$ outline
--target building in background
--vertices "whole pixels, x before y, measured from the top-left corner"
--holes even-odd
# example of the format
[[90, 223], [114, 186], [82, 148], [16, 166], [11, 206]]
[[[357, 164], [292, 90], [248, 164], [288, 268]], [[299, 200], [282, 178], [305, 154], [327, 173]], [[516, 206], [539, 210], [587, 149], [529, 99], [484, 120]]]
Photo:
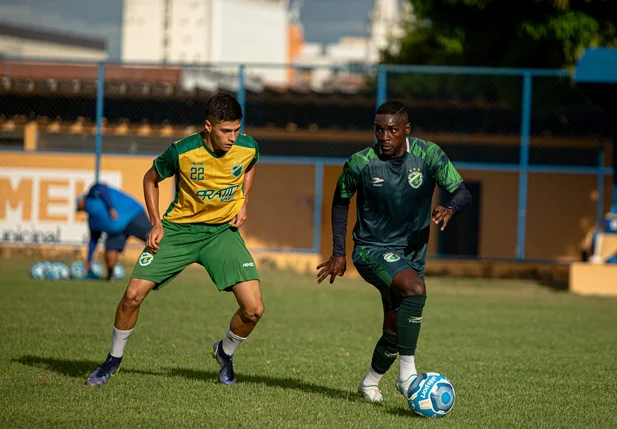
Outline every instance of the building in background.
[[46, 58], [57, 60], [91, 60], [98, 61], [108, 59], [108, 54], [105, 40], [54, 31], [35, 29], [0, 22], [0, 56], [6, 57], [37, 58], [41, 59]]
[[[287, 64], [294, 64], [295, 60], [304, 48], [305, 41], [304, 38], [304, 31], [302, 23], [300, 19], [300, 14], [304, 0], [290, 0], [289, 8], [288, 51]], [[288, 69], [287, 82], [289, 85], [298, 79], [298, 70], [291, 68]]]
[[[210, 90], [221, 88], [232, 91], [237, 89], [238, 64], [247, 64], [245, 84], [250, 91], [261, 91], [264, 87], [293, 88], [304, 90], [355, 92], [364, 85], [365, 75], [357, 71], [357, 65], [375, 64], [379, 62], [380, 54], [384, 49], [398, 50], [397, 40], [402, 36], [405, 19], [412, 16], [411, 6], [406, 1], [403, 7], [401, 0], [375, 0], [367, 19], [366, 37], [343, 37], [336, 44], [305, 43], [300, 15], [304, 0], [148, 0], [124, 0], [122, 48], [122, 60], [126, 63], [185, 64], [182, 74], [183, 89], [202, 88]], [[285, 64], [294, 64], [298, 69], [285, 68]], [[270, 67], [254, 67], [255, 64], [270, 65]]]
[[346, 37], [340, 39], [337, 43], [333, 44], [305, 43], [301, 52], [295, 59], [295, 64], [302, 67], [303, 73], [298, 74], [292, 85], [297, 88], [308, 88], [317, 92], [331, 91], [354, 92], [364, 84], [364, 74], [356, 72], [354, 66], [367, 64], [367, 39], [362, 37]]
[[[142, 62], [178, 64], [235, 63], [286, 64], [289, 60], [289, 0], [124, 0], [122, 48], [122, 61], [127, 62]], [[248, 73], [259, 75], [267, 84], [282, 85], [287, 84], [288, 74], [284, 68], [257, 70], [253, 68]], [[207, 71], [199, 72], [195, 70], [191, 75], [191, 82], [200, 81], [199, 74], [203, 74], [203, 81], [213, 80]], [[232, 75], [238, 67], [217, 71]]]
[[[404, 23], [413, 16], [411, 4], [406, 1], [402, 7], [400, 0], [373, 0], [373, 7], [369, 14], [367, 24], [367, 33], [365, 37], [345, 37], [333, 44], [323, 44], [307, 43], [295, 58], [294, 64], [306, 68], [307, 72], [297, 75], [292, 85], [298, 87], [307, 87], [316, 91], [333, 91], [354, 92], [364, 85], [365, 74], [356, 72], [355, 65], [379, 64], [380, 55], [383, 50], [389, 50], [395, 52], [400, 48], [398, 41], [404, 33]], [[318, 67], [308, 71], [308, 67]]]
[[378, 63], [380, 59], [380, 54], [383, 50], [387, 50], [393, 53], [397, 53], [400, 48], [399, 40], [404, 34], [404, 26], [407, 21], [413, 18], [413, 10], [410, 2], [406, 1], [401, 5], [400, 0], [374, 0], [374, 5], [372, 10], [369, 15], [367, 49], [368, 61], [371, 65]]

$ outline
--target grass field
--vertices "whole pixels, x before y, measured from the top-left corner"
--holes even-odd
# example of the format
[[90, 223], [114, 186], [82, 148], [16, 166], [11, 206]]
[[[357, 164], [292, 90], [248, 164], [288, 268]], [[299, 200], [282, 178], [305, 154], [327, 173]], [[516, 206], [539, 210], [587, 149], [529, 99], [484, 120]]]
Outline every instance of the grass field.
[[378, 293], [359, 279], [338, 279], [336, 285], [316, 285], [311, 276], [261, 269], [266, 314], [249, 340], [238, 348], [235, 360], [238, 384], [224, 387], [215, 383], [219, 366], [207, 353], [208, 347], [223, 335], [236, 304], [231, 294], [218, 293], [203, 270], [193, 267], [159, 292], [152, 293], [144, 303], [138, 324], [128, 344], [120, 373], [104, 387], [94, 389], [83, 386], [87, 376], [107, 355], [115, 306], [126, 285], [70, 281], [52, 282], [31, 280], [26, 261], [2, 260], [0, 264], [0, 332], [2, 339], [0, 358], [0, 427], [252, 427], [411, 428], [617, 428], [617, 300], [579, 297], [538, 286], [531, 282], [441, 279], [428, 279], [429, 297], [424, 315], [417, 362], [419, 371], [437, 371], [448, 375], [458, 393], [453, 411], [444, 419], [430, 420], [413, 416], [394, 386], [398, 362], [382, 381], [385, 403], [380, 405], [364, 403], [355, 390], [370, 362], [373, 347], [382, 328]]

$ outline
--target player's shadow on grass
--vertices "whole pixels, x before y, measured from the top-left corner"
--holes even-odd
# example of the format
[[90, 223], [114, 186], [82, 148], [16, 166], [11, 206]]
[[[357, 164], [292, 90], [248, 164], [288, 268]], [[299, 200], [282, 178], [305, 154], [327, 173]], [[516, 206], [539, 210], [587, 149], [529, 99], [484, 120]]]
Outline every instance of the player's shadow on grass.
[[[87, 377], [102, 363], [88, 360], [68, 360], [27, 355], [14, 360], [14, 361], [24, 365], [46, 369], [62, 375], [73, 377]], [[123, 368], [121, 372], [149, 375], [165, 375], [161, 373], [148, 371], [128, 369]]]
[[[239, 376], [243, 382], [257, 383], [269, 386], [319, 394], [337, 399], [343, 399], [351, 401], [360, 401], [361, 397], [354, 392], [317, 385], [293, 378], [255, 375], [241, 373]], [[49, 370], [65, 376], [85, 379], [102, 363], [89, 360], [70, 360], [28, 355], [13, 360], [23, 365]], [[208, 371], [183, 368], [171, 368], [155, 372], [126, 368], [122, 368], [120, 373], [126, 373], [148, 375], [182, 377], [188, 379], [209, 382], [214, 382], [218, 376], [218, 371]]]
[[[357, 393], [318, 385], [293, 378], [259, 375], [241, 373], [236, 375], [243, 382], [261, 384], [271, 387], [275, 387], [295, 390], [303, 392], [315, 393], [337, 399], [343, 399], [351, 401], [359, 401], [361, 398]], [[177, 376], [195, 380], [210, 382], [217, 379], [218, 375], [218, 371], [208, 371], [180, 368], [174, 368], [169, 371], [169, 376]]]

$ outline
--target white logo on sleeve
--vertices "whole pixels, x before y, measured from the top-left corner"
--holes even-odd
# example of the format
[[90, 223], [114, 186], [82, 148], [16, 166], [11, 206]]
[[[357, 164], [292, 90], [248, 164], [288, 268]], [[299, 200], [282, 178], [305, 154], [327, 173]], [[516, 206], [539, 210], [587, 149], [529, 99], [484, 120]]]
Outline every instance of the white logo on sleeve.
[[244, 263], [242, 266], [243, 268], [248, 267], [253, 267], [255, 266], [253, 262], [249, 262], [251, 263]]

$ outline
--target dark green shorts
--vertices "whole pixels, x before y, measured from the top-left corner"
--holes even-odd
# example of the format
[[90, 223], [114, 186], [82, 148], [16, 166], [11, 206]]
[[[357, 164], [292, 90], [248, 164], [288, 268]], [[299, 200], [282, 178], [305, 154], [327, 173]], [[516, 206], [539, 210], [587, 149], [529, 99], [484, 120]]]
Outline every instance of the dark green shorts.
[[178, 275], [190, 264], [197, 263], [204, 267], [219, 290], [225, 290], [238, 283], [250, 280], [259, 280], [254, 261], [237, 229], [231, 227], [227, 224], [217, 225], [193, 224], [176, 224], [163, 220], [164, 237], [159, 244], [159, 250], [153, 254], [144, 249], [135, 266], [132, 277], [152, 281], [156, 283], [155, 289], [162, 287]]
[[424, 271], [427, 245], [422, 246], [421, 248], [412, 250], [396, 248], [383, 247], [364, 245], [355, 245], [352, 257], [354, 265], [363, 279], [377, 288], [388, 303], [390, 300], [390, 288], [393, 278], [401, 271], [409, 268], [413, 269], [420, 278], [424, 280]]

